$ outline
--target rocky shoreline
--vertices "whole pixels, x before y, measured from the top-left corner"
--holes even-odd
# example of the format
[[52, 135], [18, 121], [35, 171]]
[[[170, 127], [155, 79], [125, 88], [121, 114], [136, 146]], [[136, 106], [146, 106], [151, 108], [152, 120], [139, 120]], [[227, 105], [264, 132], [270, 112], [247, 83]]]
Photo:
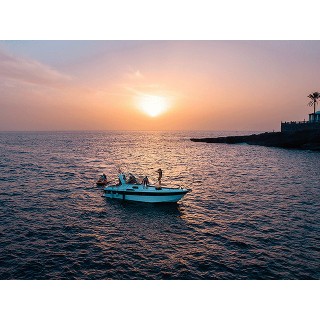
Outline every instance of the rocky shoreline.
[[260, 134], [255, 134], [243, 136], [232, 136], [213, 138], [191, 138], [190, 140], [194, 142], [219, 143], [234, 144], [245, 143], [251, 145], [257, 145], [270, 147], [274, 147], [305, 150], [320, 151], [320, 130], [312, 131], [284, 132], [267, 132]]

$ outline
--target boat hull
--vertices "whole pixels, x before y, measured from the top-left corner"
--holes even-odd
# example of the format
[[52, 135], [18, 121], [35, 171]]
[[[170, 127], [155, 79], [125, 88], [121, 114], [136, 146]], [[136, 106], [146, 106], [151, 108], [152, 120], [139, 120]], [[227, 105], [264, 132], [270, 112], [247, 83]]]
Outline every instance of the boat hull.
[[110, 195], [105, 195], [106, 198], [117, 199], [123, 200], [140, 202], [157, 203], [175, 203], [182, 199], [184, 195], [180, 195], [160, 196], [155, 196], [149, 195], [145, 196], [125, 195], [114, 194]]
[[169, 188], [157, 190], [155, 188], [151, 189], [135, 190], [130, 189], [124, 190], [118, 189], [114, 187], [107, 187], [104, 191], [104, 195], [106, 198], [123, 200], [130, 201], [142, 202], [153, 203], [175, 203], [182, 199], [185, 194], [190, 191], [186, 189], [169, 189]]

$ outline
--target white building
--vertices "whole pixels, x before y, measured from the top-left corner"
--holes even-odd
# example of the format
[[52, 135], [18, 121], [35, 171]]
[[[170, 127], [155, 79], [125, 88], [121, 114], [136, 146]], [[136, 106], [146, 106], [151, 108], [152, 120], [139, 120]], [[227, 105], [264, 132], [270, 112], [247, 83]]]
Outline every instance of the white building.
[[320, 122], [320, 111], [316, 111], [314, 115], [314, 113], [309, 114], [309, 122]]

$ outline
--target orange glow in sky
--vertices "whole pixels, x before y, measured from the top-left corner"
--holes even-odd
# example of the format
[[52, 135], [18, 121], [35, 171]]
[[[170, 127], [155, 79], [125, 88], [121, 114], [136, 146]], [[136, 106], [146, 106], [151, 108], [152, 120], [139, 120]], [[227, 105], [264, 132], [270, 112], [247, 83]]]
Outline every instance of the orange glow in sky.
[[6, 41], [0, 43], [0, 131], [13, 130], [233, 130], [256, 131], [279, 130], [281, 121], [306, 120], [312, 109], [307, 106], [309, 93], [320, 90], [319, 83], [319, 71], [320, 41]]

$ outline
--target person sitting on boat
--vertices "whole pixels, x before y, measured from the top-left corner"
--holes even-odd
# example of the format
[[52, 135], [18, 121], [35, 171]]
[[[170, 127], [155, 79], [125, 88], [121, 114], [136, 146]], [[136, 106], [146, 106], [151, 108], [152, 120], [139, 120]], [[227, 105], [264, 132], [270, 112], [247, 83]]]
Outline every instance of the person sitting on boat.
[[137, 184], [137, 180], [134, 175], [133, 176], [130, 172], [129, 175], [129, 177], [127, 183], [130, 184]]
[[162, 171], [160, 167], [156, 172], [158, 172], [159, 176], [158, 174], [158, 181], [159, 187], [161, 185]]
[[144, 188], [148, 188], [149, 182], [148, 178], [149, 177], [145, 176], [142, 181], [143, 187]]
[[106, 185], [107, 183], [107, 178], [105, 174], [103, 173], [99, 178], [97, 182], [96, 181], [97, 185], [103, 186], [101, 185]]

